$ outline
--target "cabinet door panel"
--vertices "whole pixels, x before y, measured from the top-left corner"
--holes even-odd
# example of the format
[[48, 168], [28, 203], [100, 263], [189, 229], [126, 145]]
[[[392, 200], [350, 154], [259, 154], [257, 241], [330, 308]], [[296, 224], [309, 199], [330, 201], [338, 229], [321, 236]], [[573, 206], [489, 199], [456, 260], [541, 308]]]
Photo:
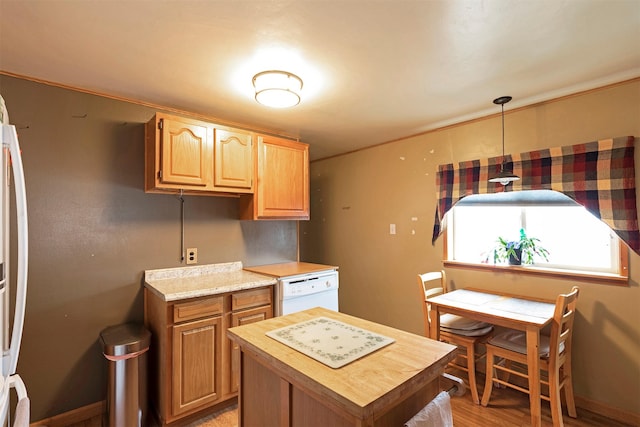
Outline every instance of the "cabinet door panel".
[[173, 368], [172, 389], [173, 415], [177, 415], [203, 405], [209, 404], [220, 398], [220, 380], [219, 376], [220, 362], [221, 329], [222, 325], [221, 317], [217, 317], [173, 326]]
[[252, 147], [253, 138], [251, 134], [247, 132], [225, 130], [221, 129], [215, 129], [215, 138], [214, 157], [215, 161], [214, 174], [214, 186], [216, 190], [234, 189], [237, 190], [253, 191], [253, 174], [254, 166], [253, 145]]
[[259, 175], [257, 205], [258, 217], [267, 218], [288, 218], [309, 219], [309, 190], [308, 167], [308, 145], [294, 141], [284, 140], [279, 138], [263, 136], [259, 138]]
[[209, 136], [209, 127], [180, 120], [162, 119], [162, 136], [161, 141], [162, 151], [162, 173], [161, 182], [172, 184], [182, 184], [205, 187], [211, 183], [212, 145]]
[[[242, 311], [232, 314], [232, 327], [240, 326], [264, 320], [273, 317], [273, 307], [270, 305], [266, 306]], [[231, 368], [230, 372], [231, 378], [231, 392], [236, 392], [238, 391], [240, 371], [240, 348], [236, 342], [232, 342], [231, 353]]]

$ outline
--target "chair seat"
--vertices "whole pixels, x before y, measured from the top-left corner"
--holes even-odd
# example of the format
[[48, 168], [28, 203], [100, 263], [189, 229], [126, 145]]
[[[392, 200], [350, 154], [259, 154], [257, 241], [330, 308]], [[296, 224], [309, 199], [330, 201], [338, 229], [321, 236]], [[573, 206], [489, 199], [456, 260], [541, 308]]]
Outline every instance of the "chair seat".
[[442, 331], [451, 333], [452, 334], [470, 337], [478, 337], [487, 334], [493, 330], [493, 326], [491, 325], [478, 329], [469, 330], [452, 328], [442, 327], [441, 328]]
[[453, 329], [462, 330], [469, 330], [467, 331], [482, 329], [489, 327], [491, 324], [479, 321], [474, 320], [459, 316], [447, 313], [440, 316], [440, 324], [441, 328]]
[[[522, 354], [527, 354], [526, 336], [524, 332], [513, 330], [509, 330], [498, 334], [490, 339], [488, 343], [493, 345], [499, 347]], [[549, 336], [544, 335], [540, 335], [539, 353], [540, 357], [547, 358], [549, 355], [549, 348], [550, 340]], [[561, 342], [559, 354], [564, 351], [564, 343]]]

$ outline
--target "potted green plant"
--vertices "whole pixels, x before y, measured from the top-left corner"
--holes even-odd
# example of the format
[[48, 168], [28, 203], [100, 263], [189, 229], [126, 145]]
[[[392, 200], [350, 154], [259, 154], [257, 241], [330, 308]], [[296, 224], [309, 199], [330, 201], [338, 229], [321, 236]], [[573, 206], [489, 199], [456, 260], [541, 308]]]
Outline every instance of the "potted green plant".
[[521, 228], [519, 240], [509, 240], [499, 237], [493, 250], [493, 255], [494, 263], [508, 261], [510, 265], [532, 264], [533, 260], [536, 255], [541, 257], [548, 261], [549, 252], [539, 244], [540, 240], [537, 238], [527, 236], [525, 230]]

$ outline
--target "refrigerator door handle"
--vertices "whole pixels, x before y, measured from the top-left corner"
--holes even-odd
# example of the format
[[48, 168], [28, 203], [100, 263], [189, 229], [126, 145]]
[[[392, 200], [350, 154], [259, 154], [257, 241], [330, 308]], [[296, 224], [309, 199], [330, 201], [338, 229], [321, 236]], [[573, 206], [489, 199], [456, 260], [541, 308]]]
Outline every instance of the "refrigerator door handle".
[[17, 268], [15, 312], [10, 344], [8, 365], [3, 366], [3, 375], [14, 375], [16, 370], [23, 330], [26, 300], [28, 263], [28, 235], [27, 214], [26, 193], [24, 175], [21, 154], [16, 130], [14, 125], [3, 125], [4, 143], [8, 145], [13, 173], [15, 188], [16, 214], [17, 220]]

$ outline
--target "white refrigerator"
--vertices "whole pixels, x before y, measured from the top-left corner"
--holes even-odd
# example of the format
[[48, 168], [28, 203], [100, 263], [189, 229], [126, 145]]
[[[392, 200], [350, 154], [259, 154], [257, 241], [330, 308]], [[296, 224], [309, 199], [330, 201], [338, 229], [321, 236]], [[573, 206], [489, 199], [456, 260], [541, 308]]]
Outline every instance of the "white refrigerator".
[[[2, 353], [0, 383], [0, 426], [10, 425], [20, 427], [29, 425], [29, 400], [24, 382], [16, 372], [24, 321], [27, 285], [28, 255], [28, 234], [26, 196], [21, 154], [15, 126], [11, 125], [4, 100], [0, 94], [0, 121], [1, 125], [0, 140], [2, 147], [2, 173], [0, 179], [0, 198], [2, 202], [2, 209], [0, 213], [0, 283], [0, 332], [2, 336]], [[10, 290], [10, 221], [11, 183], [15, 189], [17, 248], [15, 307], [13, 311], [13, 319], [11, 319]], [[9, 421], [11, 397], [12, 388], [17, 393], [17, 403], [14, 419]], [[10, 175], [12, 170], [13, 180]]]

